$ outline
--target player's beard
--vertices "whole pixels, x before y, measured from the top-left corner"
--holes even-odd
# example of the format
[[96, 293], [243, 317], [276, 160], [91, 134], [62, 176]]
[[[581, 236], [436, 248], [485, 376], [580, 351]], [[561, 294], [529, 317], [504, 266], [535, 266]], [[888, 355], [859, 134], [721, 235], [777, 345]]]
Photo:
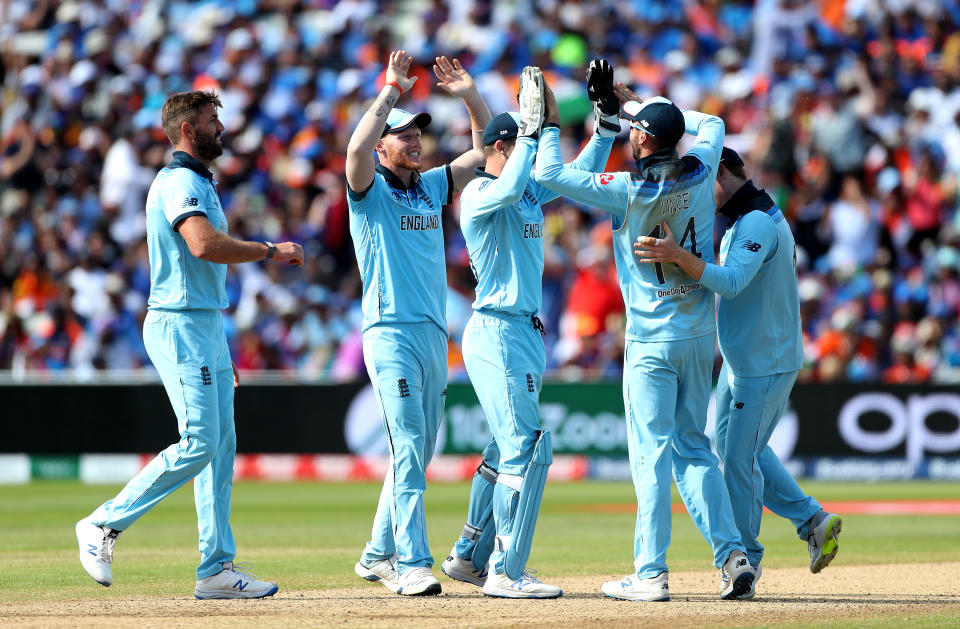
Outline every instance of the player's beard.
[[631, 142], [631, 146], [632, 150], [633, 158], [636, 161], [641, 159], [641, 148], [638, 143]]
[[419, 172], [423, 169], [422, 159], [422, 152], [421, 155], [421, 162], [419, 163], [413, 161], [402, 151], [385, 147], [386, 157], [394, 167]]
[[209, 162], [223, 154], [223, 148], [217, 133], [205, 134], [197, 130], [196, 135], [196, 148], [200, 161]]

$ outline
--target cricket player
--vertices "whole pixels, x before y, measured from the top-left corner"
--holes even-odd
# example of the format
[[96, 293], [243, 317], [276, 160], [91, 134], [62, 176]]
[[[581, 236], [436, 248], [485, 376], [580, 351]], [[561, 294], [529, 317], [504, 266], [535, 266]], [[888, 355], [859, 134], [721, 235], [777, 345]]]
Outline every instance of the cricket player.
[[390, 53], [384, 87], [359, 122], [348, 144], [346, 164], [350, 229], [363, 282], [363, 351], [368, 374], [375, 389], [390, 448], [390, 462], [373, 525], [372, 535], [354, 569], [358, 575], [403, 595], [439, 595], [442, 586], [431, 574], [433, 560], [428, 546], [424, 507], [425, 471], [433, 453], [445, 399], [447, 370], [446, 278], [441, 209], [473, 176], [474, 169], [483, 164], [482, 133], [491, 116], [471, 77], [456, 59], [437, 58], [434, 68], [440, 89], [465, 101], [473, 132], [473, 148], [446, 166], [423, 171], [421, 130], [431, 122], [429, 113], [412, 114], [394, 106], [402, 93], [411, 89], [417, 78], [407, 76], [412, 60], [402, 49]]
[[239, 384], [238, 372], [230, 357], [220, 311], [228, 306], [225, 288], [227, 264], [270, 259], [303, 266], [304, 254], [300, 244], [240, 241], [226, 235], [227, 223], [209, 166], [223, 151], [220, 137], [224, 128], [216, 113], [222, 102], [213, 92], [196, 91], [169, 95], [161, 110], [162, 128], [175, 149], [172, 162], [159, 172], [149, 191], [146, 203], [146, 224], [151, 283], [143, 334], [148, 355], [157, 369], [177, 417], [181, 439], [154, 458], [119, 493], [76, 524], [81, 564], [90, 576], [103, 586], [111, 586], [114, 544], [121, 533], [177, 488], [193, 478], [199, 529], [201, 559], [194, 594], [197, 599], [258, 598], [273, 595], [279, 589], [275, 583], [261, 581], [232, 562], [237, 551], [229, 521], [235, 455], [234, 390]]
[[814, 498], [804, 494], [767, 443], [783, 413], [803, 359], [794, 237], [784, 216], [767, 193], [747, 180], [742, 159], [733, 149], [723, 148], [715, 185], [717, 213], [727, 217], [731, 223], [721, 242], [721, 264], [708, 263], [678, 246], [666, 222], [662, 238], [639, 237], [634, 249], [642, 262], [650, 264], [675, 264], [692, 278], [723, 297], [718, 308], [718, 339], [724, 362], [717, 388], [717, 449], [724, 463], [724, 475], [735, 517], [750, 563], [756, 568], [756, 578], [745, 598], [752, 597], [761, 572], [762, 546], [758, 540], [763, 506], [792, 521], [800, 538], [808, 542], [811, 572], [818, 573], [836, 556], [842, 521], [839, 516], [825, 512]]
[[[620, 116], [630, 121], [630, 141], [637, 164], [637, 172], [593, 173], [562, 167], [556, 132], [545, 128], [536, 163], [536, 181], [560, 194], [611, 213], [618, 279], [627, 309], [624, 370], [624, 401], [628, 431], [628, 451], [638, 504], [634, 546], [635, 571], [621, 580], [604, 583], [601, 592], [613, 598], [648, 601], [669, 600], [667, 556], [671, 526], [670, 470], [689, 513], [713, 550], [714, 564], [730, 577], [720, 596], [726, 600], [746, 594], [754, 578], [737, 531], [724, 481], [704, 430], [711, 386], [715, 327], [713, 294], [670, 265], [647, 265], [636, 262], [631, 249], [638, 236], [661, 238], [663, 220], [682, 236], [680, 245], [711, 261], [714, 206], [713, 184], [724, 137], [724, 124], [719, 118], [692, 111], [682, 112], [671, 102], [661, 96], [639, 103], [628, 89], [603, 86], [604, 111], [614, 111], [618, 99], [623, 104]], [[696, 135], [696, 144], [681, 158], [675, 147], [685, 132]]]
[[[542, 205], [559, 196], [534, 182], [530, 176], [538, 145], [537, 135], [545, 115], [544, 127], [557, 128], [560, 120], [556, 101], [538, 68], [526, 67], [520, 76], [519, 113], [507, 112], [494, 117], [483, 132], [486, 165], [462, 192], [460, 221], [477, 284], [474, 312], [466, 327], [463, 340], [464, 362], [494, 437], [474, 478], [464, 531], [440, 569], [452, 578], [483, 587], [483, 595], [508, 598], [555, 598], [562, 595], [561, 588], [538, 581], [526, 568], [547, 472], [552, 459], [549, 431], [541, 429], [538, 401], [546, 359], [541, 323], [537, 315], [541, 307], [544, 254]], [[606, 130], [603, 135], [596, 132], [572, 166], [594, 171], [603, 169], [617, 132]], [[619, 131], [619, 122], [614, 115], [612, 123]]]

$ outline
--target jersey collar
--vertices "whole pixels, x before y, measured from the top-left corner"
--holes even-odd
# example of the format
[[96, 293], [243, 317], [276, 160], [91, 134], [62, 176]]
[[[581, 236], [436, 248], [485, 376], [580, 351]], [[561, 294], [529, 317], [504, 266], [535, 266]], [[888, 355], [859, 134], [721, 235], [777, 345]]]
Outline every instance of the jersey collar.
[[204, 164], [184, 151], [174, 151], [172, 160], [167, 167], [172, 169], [181, 167], [190, 169], [206, 179], [213, 180], [213, 173], [203, 165]]
[[752, 180], [748, 180], [729, 198], [725, 204], [718, 209], [718, 213], [722, 214], [731, 220], [731, 224], [741, 216], [751, 211], [757, 210], [769, 213], [775, 207], [775, 203], [764, 190], [756, 188]]
[[[408, 188], [399, 177], [388, 168], [381, 164], [377, 164], [375, 167], [376, 172], [382, 175], [387, 183], [394, 188], [406, 191], [409, 189]], [[416, 171], [412, 171], [412, 187], [416, 187], [421, 175]]]
[[668, 147], [655, 152], [636, 161], [637, 170], [642, 173], [650, 167], [659, 162], [678, 158], [678, 157], [675, 147]]
[[481, 167], [475, 168], [475, 173], [478, 177], [482, 177], [492, 179], [497, 179], [497, 176], [491, 174], [485, 171], [485, 169]]

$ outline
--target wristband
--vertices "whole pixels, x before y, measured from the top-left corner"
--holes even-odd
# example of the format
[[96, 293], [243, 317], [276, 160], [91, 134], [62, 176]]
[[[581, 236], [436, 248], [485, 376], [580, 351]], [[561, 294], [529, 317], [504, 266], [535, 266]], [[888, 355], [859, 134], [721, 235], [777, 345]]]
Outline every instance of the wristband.
[[399, 91], [401, 95], [402, 95], [404, 91], [403, 89], [398, 83], [391, 81], [392, 82], [387, 82], [386, 81], [385, 86], [391, 86], [396, 87]]
[[275, 244], [268, 241], [263, 242], [267, 247], [267, 251], [265, 259], [273, 259], [275, 252]]
[[552, 122], [546, 122], [542, 125], [542, 129], [551, 128], [560, 128], [560, 125], [556, 123]]

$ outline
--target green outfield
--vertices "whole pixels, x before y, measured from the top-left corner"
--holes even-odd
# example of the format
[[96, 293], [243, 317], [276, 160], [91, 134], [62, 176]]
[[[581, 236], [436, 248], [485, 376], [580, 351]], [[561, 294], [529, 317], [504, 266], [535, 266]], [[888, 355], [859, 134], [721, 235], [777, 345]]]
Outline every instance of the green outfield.
[[[94, 585], [79, 566], [73, 523], [116, 492], [116, 486], [90, 486], [54, 481], [0, 487], [0, 534], [5, 542], [0, 549], [0, 591], [4, 602], [49, 601], [133, 595], [190, 595], [197, 556], [196, 525], [191, 487], [182, 488], [141, 520], [118, 540], [114, 571], [115, 585], [108, 589]], [[371, 484], [260, 483], [246, 482], [235, 485], [233, 523], [239, 549], [238, 560], [254, 562], [257, 574], [282, 583], [286, 589], [313, 590], [357, 586], [353, 566], [368, 535], [379, 486]], [[634, 517], [630, 510], [634, 492], [628, 483], [552, 483], [547, 489], [530, 564], [549, 576], [620, 575], [631, 570]], [[844, 514], [842, 550], [834, 565], [941, 562], [960, 562], [960, 515], [925, 516]], [[824, 502], [858, 500], [956, 500], [960, 495], [956, 483], [917, 482], [864, 484], [806, 483], [803, 487]], [[431, 483], [426, 496], [430, 545], [439, 564], [463, 526], [469, 485]], [[765, 568], [806, 567], [806, 547], [787, 522], [767, 513], [761, 537], [767, 548]], [[685, 514], [674, 515], [674, 535], [668, 558], [672, 571], [710, 570], [709, 549]]]

